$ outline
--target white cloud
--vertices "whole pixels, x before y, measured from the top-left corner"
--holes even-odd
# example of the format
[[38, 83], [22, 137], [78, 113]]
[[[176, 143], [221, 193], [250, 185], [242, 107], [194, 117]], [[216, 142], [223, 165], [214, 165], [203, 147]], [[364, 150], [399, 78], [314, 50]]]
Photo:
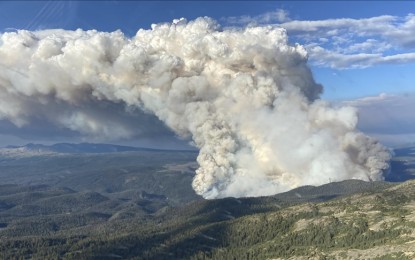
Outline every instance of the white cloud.
[[228, 23], [241, 25], [244, 24], [273, 24], [285, 28], [287, 31], [291, 41], [297, 41], [306, 45], [312, 63], [317, 66], [339, 69], [360, 68], [364, 68], [384, 64], [398, 64], [411, 63], [415, 61], [415, 56], [414, 52], [415, 48], [415, 15], [410, 13], [403, 17], [387, 15], [359, 19], [345, 18], [318, 20], [291, 20], [286, 11], [280, 9], [274, 12], [270, 12], [253, 17], [249, 16], [236, 17], [232, 17], [226, 20]]
[[321, 38], [325, 35], [333, 36], [333, 34], [338, 35], [344, 31], [349, 31], [356, 32], [361, 35], [364, 36], [383, 34], [387, 31], [393, 31], [396, 27], [393, 25], [400, 19], [395, 16], [383, 15], [381, 16], [361, 19], [341, 18], [337, 19], [315, 20], [314, 21], [308, 20], [294, 20], [279, 24], [280, 26], [285, 28], [294, 34], [305, 34], [309, 33], [318, 34]]
[[374, 36], [382, 38], [384, 40], [389, 41], [406, 48], [415, 48], [415, 34], [413, 33], [415, 29], [415, 14], [409, 14], [405, 17], [402, 17], [386, 15], [368, 18], [360, 19], [342, 18], [338, 19], [314, 20], [316, 21], [304, 20], [302, 21], [298, 20], [290, 21], [278, 24], [282, 27], [285, 28], [293, 35], [306, 35], [314, 37], [341, 36], [348, 32], [355, 36], [364, 37], [369, 37]]
[[345, 53], [359, 53], [363, 52], [376, 53], [381, 53], [391, 48], [392, 48], [392, 44], [386, 42], [382, 42], [374, 39], [367, 39], [366, 41], [357, 43], [354, 43], [344, 50]]
[[385, 56], [381, 53], [368, 53], [346, 54], [322, 48], [323, 47], [309, 45], [307, 49], [309, 54], [310, 60], [313, 63], [318, 66], [324, 67], [328, 67], [336, 69], [364, 68], [384, 64], [403, 64], [408, 63], [415, 62], [415, 52], [397, 54]]
[[[315, 65], [323, 67], [329, 67], [338, 69], [359, 68], [364, 68], [384, 64], [397, 64], [410, 63], [415, 61], [415, 53], [411, 52], [415, 49], [415, 15], [409, 14], [405, 17], [401, 17], [385, 15], [362, 19], [352, 19], [348, 18], [307, 21], [294, 20], [278, 24], [287, 30], [290, 37], [295, 40], [303, 40], [307, 43], [310, 59]], [[322, 38], [326, 40], [321, 41]]]
[[377, 96], [371, 96], [360, 98], [353, 100], [344, 101], [343, 104], [353, 106], [358, 106], [356, 107], [370, 105], [374, 103], [377, 103], [392, 99], [392, 98], [396, 96], [384, 93], [382, 93]]
[[278, 10], [268, 12], [255, 16], [246, 15], [240, 16], [236, 16], [224, 18], [221, 20], [224, 20], [227, 24], [238, 25], [249, 25], [247, 24], [253, 25], [264, 24], [277, 23], [281, 23], [286, 22], [290, 20], [289, 15], [289, 14], [286, 10], [280, 9], [276, 9]]

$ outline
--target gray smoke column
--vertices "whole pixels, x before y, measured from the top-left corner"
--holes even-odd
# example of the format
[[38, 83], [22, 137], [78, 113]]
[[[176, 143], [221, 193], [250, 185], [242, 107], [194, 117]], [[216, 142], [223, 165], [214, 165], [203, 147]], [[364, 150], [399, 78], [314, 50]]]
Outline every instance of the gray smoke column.
[[143, 111], [154, 114], [178, 135], [185, 138], [191, 138], [200, 151], [198, 158], [199, 167], [193, 181], [193, 187], [197, 193], [209, 198], [271, 195], [302, 185], [313, 185], [353, 178], [365, 180], [381, 180], [383, 170], [388, 169], [389, 151], [370, 138], [355, 130], [358, 113], [351, 107], [334, 108], [318, 98], [323, 88], [315, 82], [307, 65], [307, 53], [301, 45], [288, 45], [285, 29], [270, 26], [239, 29], [223, 29], [214, 21], [208, 18], [199, 18], [194, 21], [174, 20], [172, 24], [153, 25], [151, 30], [139, 30], [134, 37], [128, 38], [119, 31], [114, 32], [49, 30], [32, 32], [22, 31], [1, 34], [0, 47], [0, 119], [11, 121], [20, 128], [30, 123], [32, 119], [42, 117], [56, 125], [91, 135], [99, 135], [121, 138], [131, 135], [130, 130], [122, 125], [108, 122], [99, 111], [103, 103], [123, 104], [128, 113]]

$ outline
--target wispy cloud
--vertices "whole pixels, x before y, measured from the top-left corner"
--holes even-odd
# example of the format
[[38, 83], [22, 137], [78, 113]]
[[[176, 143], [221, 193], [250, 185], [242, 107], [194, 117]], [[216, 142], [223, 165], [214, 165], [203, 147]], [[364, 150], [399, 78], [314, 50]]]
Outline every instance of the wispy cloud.
[[359, 37], [378, 37], [386, 41], [391, 42], [401, 47], [411, 49], [415, 48], [415, 14], [409, 14], [404, 17], [385, 15], [362, 19], [353, 19], [347, 18], [335, 19], [319, 20], [311, 21], [307, 20], [303, 21], [297, 20], [280, 23], [279, 25], [285, 28], [294, 36], [306, 36], [307, 38], [314, 39], [317, 37], [331, 37], [338, 36], [342, 37], [346, 36]]
[[280, 9], [276, 9], [278, 10], [268, 12], [255, 16], [245, 15], [241, 16], [237, 16], [222, 18], [223, 21], [229, 25], [256, 25], [260, 24], [281, 23], [289, 21], [290, 21], [289, 14], [286, 10]]
[[311, 62], [318, 66], [324, 67], [328, 67], [336, 69], [364, 68], [384, 64], [400, 64], [411, 63], [415, 62], [415, 52], [406, 53], [402, 53], [384, 56], [382, 53], [363, 53], [345, 54], [344, 52], [340, 52], [334, 51], [317, 46], [314, 46], [307, 48], [310, 58]]
[[347, 18], [310, 21], [302, 21], [296, 20], [278, 24], [278, 25], [287, 29], [289, 35], [296, 41], [303, 41], [309, 53], [311, 62], [318, 66], [338, 69], [359, 68], [364, 68], [378, 65], [389, 64], [402, 64], [415, 62], [415, 27], [415, 15], [409, 14], [404, 17], [391, 16], [386, 15], [362, 19], [351, 19]]
[[281, 9], [253, 17], [249, 16], [236, 17], [232, 17], [226, 20], [228, 23], [241, 25], [258, 24], [271, 24], [282, 27], [286, 29], [291, 40], [305, 45], [309, 53], [310, 61], [317, 66], [338, 69], [365, 68], [378, 65], [389, 64], [398, 64], [411, 63], [415, 62], [415, 15], [411, 13], [403, 17], [386, 15], [360, 19], [344, 18], [320, 20], [294, 20], [290, 19], [288, 12]]
[[363, 52], [370, 53], [381, 53], [393, 48], [393, 45], [389, 43], [373, 39], [368, 39], [362, 42], [354, 43], [351, 44], [351, 45], [344, 49], [345, 54], [346, 53], [359, 53]]

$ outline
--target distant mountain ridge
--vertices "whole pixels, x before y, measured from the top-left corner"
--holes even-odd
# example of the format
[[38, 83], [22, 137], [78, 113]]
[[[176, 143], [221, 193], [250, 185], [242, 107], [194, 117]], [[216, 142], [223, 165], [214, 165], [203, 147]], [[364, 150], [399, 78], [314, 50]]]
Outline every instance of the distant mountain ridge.
[[24, 152], [49, 153], [110, 153], [119, 152], [142, 151], [151, 151], [155, 152], [160, 151], [166, 151], [166, 149], [158, 149], [138, 147], [126, 146], [109, 144], [87, 143], [58, 143], [51, 145], [47, 145], [30, 143], [23, 146], [13, 146], [11, 145], [1, 150], [14, 150]]

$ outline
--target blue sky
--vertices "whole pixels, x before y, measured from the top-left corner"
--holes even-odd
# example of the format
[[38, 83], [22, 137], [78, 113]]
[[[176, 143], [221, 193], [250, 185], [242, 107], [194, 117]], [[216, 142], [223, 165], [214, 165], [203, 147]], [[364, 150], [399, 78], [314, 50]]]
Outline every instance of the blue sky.
[[[339, 102], [354, 99], [356, 107], [361, 105], [357, 100], [364, 99], [366, 103], [360, 108], [365, 110], [368, 96], [378, 97], [387, 95], [396, 99], [401, 96], [411, 97], [415, 91], [414, 81], [415, 69], [415, 17], [410, 12], [415, 10], [415, 1], [262, 1], [203, 1], [199, 2], [185, 1], [166, 1], [162, 2], [152, 1], [84, 1], [80, 2], [62, 1], [1, 1], [0, 6], [0, 32], [6, 32], [18, 29], [35, 30], [58, 28], [73, 30], [80, 28], [85, 30], [112, 31], [120, 29], [127, 35], [133, 36], [139, 28], [149, 29], [152, 23], [170, 22], [174, 19], [184, 17], [189, 20], [202, 16], [208, 16], [217, 20], [223, 27], [271, 24], [286, 28], [291, 42], [303, 44], [309, 53], [309, 63], [317, 81], [324, 86], [323, 99]], [[413, 102], [407, 102], [409, 106], [401, 109], [414, 109]], [[370, 102], [381, 102], [382, 98], [375, 99]], [[413, 134], [404, 141], [412, 140]], [[3, 137], [12, 141], [14, 137]], [[360, 128], [373, 129], [364, 125]], [[379, 136], [386, 133], [372, 133]]]

